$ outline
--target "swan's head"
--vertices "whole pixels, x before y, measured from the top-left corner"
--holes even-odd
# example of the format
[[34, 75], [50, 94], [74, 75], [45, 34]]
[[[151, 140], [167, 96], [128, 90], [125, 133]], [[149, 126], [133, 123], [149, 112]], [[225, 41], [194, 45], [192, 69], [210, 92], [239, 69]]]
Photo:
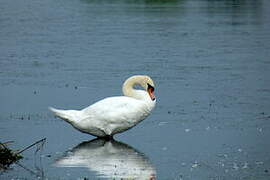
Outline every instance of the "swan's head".
[[142, 76], [142, 82], [141, 80], [140, 84], [148, 93], [150, 97], [153, 101], [155, 100], [154, 89], [155, 91], [155, 86], [153, 80], [148, 76]]
[[154, 101], [156, 99], [154, 95], [155, 86], [153, 81], [149, 76], [143, 75], [136, 75], [127, 79], [123, 85], [123, 91], [124, 95], [129, 96], [135, 96], [132, 92], [133, 87], [136, 85], [140, 85], [149, 95], [152, 101]]

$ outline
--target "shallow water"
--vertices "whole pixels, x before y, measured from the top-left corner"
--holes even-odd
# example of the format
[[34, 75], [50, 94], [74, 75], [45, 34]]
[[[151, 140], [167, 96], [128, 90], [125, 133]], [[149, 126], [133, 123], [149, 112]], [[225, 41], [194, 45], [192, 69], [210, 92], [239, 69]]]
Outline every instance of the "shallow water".
[[[42, 151], [35, 154], [35, 148], [23, 153], [24, 159], [13, 165], [10, 170], [0, 173], [0, 179], [108, 179], [129, 178], [148, 179], [156, 177], [158, 179], [270, 179], [270, 169], [270, 83], [270, 15], [269, 10], [270, 4], [268, 0], [141, 0], [80, 0], [38, 1], [34, 0], [14, 1], [0, 0], [0, 127], [1, 141], [15, 141], [11, 148], [20, 149], [46, 136], [47, 140]], [[48, 106], [70, 109], [80, 109], [102, 98], [121, 94], [121, 83], [132, 74], [148, 74], [153, 78], [157, 86], [156, 91], [157, 105], [151, 116], [134, 128], [115, 137], [116, 142], [106, 142], [92, 141], [94, 137], [78, 132], [64, 122], [55, 118], [47, 110]]]

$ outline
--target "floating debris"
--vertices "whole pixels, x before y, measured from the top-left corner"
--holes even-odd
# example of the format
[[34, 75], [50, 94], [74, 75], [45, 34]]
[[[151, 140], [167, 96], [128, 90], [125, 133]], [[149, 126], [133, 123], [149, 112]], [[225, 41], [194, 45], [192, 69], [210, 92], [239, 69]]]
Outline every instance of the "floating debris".
[[197, 168], [199, 165], [200, 164], [196, 161], [195, 160], [194, 165], [193, 163], [191, 167], [193, 168]]
[[190, 132], [192, 130], [190, 129], [185, 129], [185, 132]]

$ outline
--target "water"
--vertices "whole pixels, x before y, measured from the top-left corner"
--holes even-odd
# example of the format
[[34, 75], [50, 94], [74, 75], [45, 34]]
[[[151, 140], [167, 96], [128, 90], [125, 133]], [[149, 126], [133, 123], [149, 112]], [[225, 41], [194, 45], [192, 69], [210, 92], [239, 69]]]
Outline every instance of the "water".
[[[11, 148], [20, 149], [46, 136], [47, 140], [42, 151], [35, 154], [35, 148], [23, 153], [24, 159], [11, 166], [11, 170], [0, 172], [0, 179], [112, 179], [123, 178], [191, 179], [269, 179], [270, 153], [269, 137], [270, 133], [270, 50], [270, 23], [269, 2], [265, 0], [141, 0], [119, 0], [115, 1], [103, 0], [86, 0], [6, 1], [0, 0], [0, 129], [1, 141], [15, 141]], [[146, 74], [152, 77], [157, 85], [156, 89], [157, 105], [151, 116], [134, 128], [115, 137], [116, 142], [106, 142], [92, 141], [94, 137], [78, 132], [64, 122], [53, 117], [47, 110], [48, 106], [70, 109], [79, 109], [85, 107], [102, 98], [121, 94], [122, 81], [134, 74]]]

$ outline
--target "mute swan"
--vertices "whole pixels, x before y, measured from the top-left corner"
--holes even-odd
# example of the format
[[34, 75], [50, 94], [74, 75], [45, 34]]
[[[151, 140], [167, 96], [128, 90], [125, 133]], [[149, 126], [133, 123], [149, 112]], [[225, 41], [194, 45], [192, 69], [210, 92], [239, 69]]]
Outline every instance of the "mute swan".
[[[123, 84], [122, 89], [124, 96], [109, 97], [99, 101], [81, 110], [61, 110], [50, 107], [49, 108], [56, 116], [64, 120], [69, 123], [75, 128], [81, 132], [90, 134], [98, 137], [102, 137], [111, 138], [115, 134], [123, 132], [133, 127], [146, 118], [154, 107], [156, 102], [156, 99], [154, 95], [154, 83], [152, 79], [148, 76], [144, 75], [136, 75], [127, 79]], [[139, 85], [145, 90], [134, 89], [134, 85]]]

